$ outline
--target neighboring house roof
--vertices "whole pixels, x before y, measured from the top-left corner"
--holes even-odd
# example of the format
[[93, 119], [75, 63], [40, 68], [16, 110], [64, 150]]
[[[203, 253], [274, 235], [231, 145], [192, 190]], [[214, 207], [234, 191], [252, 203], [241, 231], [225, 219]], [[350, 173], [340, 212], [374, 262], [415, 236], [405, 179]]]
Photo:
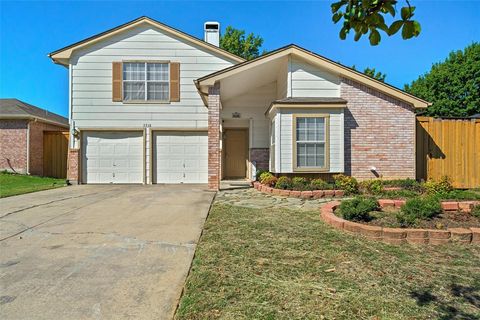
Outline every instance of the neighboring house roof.
[[472, 119], [480, 119], [480, 113], [476, 113], [478, 114], [475, 114], [469, 117]]
[[299, 56], [312, 63], [320, 66], [338, 75], [351, 79], [378, 90], [386, 94], [413, 105], [416, 108], [425, 108], [432, 103], [426, 101], [388, 84], [377, 80], [362, 73], [340, 64], [320, 55], [293, 44], [291, 44], [268, 53], [255, 59], [243, 62], [221, 70], [200, 78], [195, 81], [197, 87], [205, 96], [207, 92], [201, 90], [203, 86], [211, 86], [217, 81], [238, 73], [255, 67], [278, 58], [292, 54]]
[[17, 99], [0, 99], [0, 119], [14, 119], [37, 120], [41, 121], [54, 124], [65, 127], [69, 127], [68, 119], [59, 115], [37, 107], [24, 102]]
[[181, 38], [213, 52], [237, 62], [243, 62], [245, 59], [220, 48], [181, 31], [177, 29], [173, 28], [151, 18], [143, 16], [136, 19], [109, 30], [98, 34], [60, 49], [50, 53], [48, 56], [56, 63], [66, 66], [68, 66], [68, 61], [72, 55], [73, 51], [98, 42], [115, 35], [136, 27], [145, 23], [160, 29], [177, 37]]

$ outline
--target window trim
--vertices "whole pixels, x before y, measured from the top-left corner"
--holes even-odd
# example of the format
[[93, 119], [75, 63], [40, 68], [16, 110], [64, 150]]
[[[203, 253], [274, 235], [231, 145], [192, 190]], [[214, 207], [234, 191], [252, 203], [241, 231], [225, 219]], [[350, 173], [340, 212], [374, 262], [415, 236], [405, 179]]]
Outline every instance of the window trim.
[[269, 151], [270, 157], [270, 168], [272, 172], [276, 172], [275, 158], [276, 146], [276, 119], [275, 117], [271, 119], [270, 124], [271, 131], [270, 134], [270, 146]]
[[[122, 60], [122, 103], [125, 104], [171, 104], [171, 96], [170, 87], [171, 83], [170, 79], [171, 77], [170, 72], [170, 68], [171, 60]], [[145, 83], [145, 100], [125, 100], [124, 95], [124, 81], [125, 81], [123, 73], [123, 67], [125, 63], [143, 63], [147, 64], [152, 63], [168, 64], [168, 74], [167, 78], [168, 88], [168, 100], [147, 100], [148, 91], [147, 87], [148, 83], [147, 76], [147, 68], [145, 68], [145, 80], [143, 80]]]
[[[301, 172], [305, 173], [312, 172], [312, 173], [319, 172], [329, 172], [330, 168], [330, 114], [292, 114], [292, 150], [293, 172]], [[325, 166], [321, 167], [298, 167], [297, 162], [297, 118], [324, 118], [325, 122]]]

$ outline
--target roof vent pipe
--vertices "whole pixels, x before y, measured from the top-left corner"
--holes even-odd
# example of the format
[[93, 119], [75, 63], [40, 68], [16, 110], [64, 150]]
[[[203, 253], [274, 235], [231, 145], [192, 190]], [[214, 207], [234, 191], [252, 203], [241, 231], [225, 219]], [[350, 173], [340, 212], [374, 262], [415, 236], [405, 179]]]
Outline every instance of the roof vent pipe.
[[204, 23], [204, 41], [211, 44], [216, 46], [219, 47], [220, 35], [220, 22], [209, 21]]

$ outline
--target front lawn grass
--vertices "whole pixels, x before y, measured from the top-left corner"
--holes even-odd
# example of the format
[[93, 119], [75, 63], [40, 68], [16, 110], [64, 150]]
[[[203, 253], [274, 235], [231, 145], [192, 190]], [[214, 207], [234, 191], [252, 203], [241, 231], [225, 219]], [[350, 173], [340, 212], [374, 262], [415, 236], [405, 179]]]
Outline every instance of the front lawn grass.
[[16, 174], [1, 172], [0, 175], [0, 198], [27, 193], [50, 189], [65, 186], [66, 184], [66, 179], [60, 179], [44, 177]]
[[177, 319], [413, 319], [477, 319], [480, 315], [480, 246], [451, 244], [433, 247], [393, 246], [349, 235], [331, 228], [320, 221], [319, 211], [309, 212], [281, 209], [253, 209], [214, 204], [206, 223], [176, 316]]

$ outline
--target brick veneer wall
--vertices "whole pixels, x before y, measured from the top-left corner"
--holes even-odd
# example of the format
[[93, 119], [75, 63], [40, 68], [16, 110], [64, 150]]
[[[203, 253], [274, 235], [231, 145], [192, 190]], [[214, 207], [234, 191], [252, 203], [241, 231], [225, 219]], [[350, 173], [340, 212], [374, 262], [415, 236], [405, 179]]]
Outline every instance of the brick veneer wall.
[[269, 148], [253, 148], [251, 149], [250, 150], [250, 161], [256, 163], [256, 169], [258, 170], [262, 169], [263, 170], [268, 170], [269, 168]]
[[220, 185], [220, 172], [221, 167], [220, 154], [220, 87], [218, 83], [209, 88], [208, 103], [208, 188], [211, 190], [218, 190]]
[[411, 106], [387, 95], [348, 79], [341, 79], [341, 97], [347, 101], [347, 107], [345, 111], [345, 173], [360, 179], [369, 179], [377, 177], [369, 169], [376, 166], [378, 174], [384, 178], [415, 178], [415, 115]]
[[80, 150], [78, 149], [69, 149], [68, 153], [67, 168], [67, 180], [68, 180], [70, 184], [74, 184], [74, 185], [79, 183], [80, 157]]
[[26, 173], [27, 169], [27, 120], [0, 120], [0, 170], [14, 171], [20, 173]]
[[29, 163], [30, 161], [29, 169], [29, 173], [33, 175], [43, 175], [43, 131], [68, 131], [68, 128], [61, 127], [56, 125], [39, 122], [30, 121], [30, 148]]

